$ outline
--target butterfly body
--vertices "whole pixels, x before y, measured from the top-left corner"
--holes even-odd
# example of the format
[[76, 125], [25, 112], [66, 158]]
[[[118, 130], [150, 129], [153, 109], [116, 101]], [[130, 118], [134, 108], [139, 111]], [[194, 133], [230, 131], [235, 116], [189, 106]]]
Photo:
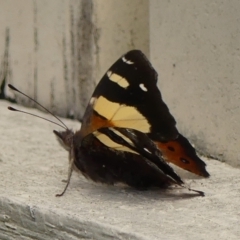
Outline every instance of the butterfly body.
[[[63, 125], [66, 130], [62, 132], [53, 130], [62, 147], [69, 152], [69, 162], [68, 179], [67, 184], [64, 190], [59, 196], [63, 195], [67, 188], [70, 180], [73, 169], [79, 171], [86, 177], [94, 181], [112, 185], [118, 183], [123, 183], [138, 189], [146, 189], [150, 187], [167, 187], [173, 184], [184, 186], [183, 181], [168, 163], [170, 162], [200, 176], [208, 177], [209, 173], [206, 170], [206, 165], [197, 155], [195, 150], [186, 138], [179, 133], [176, 127], [176, 122], [174, 118], [170, 113], [167, 105], [163, 102], [161, 94], [157, 86], [157, 74], [153, 67], [142, 52], [138, 50], [132, 50], [123, 56], [113, 64], [100, 81], [95, 89], [84, 114], [82, 121], [81, 129], [75, 133], [67, 128], [63, 122], [56, 117]], [[14, 90], [20, 92], [11, 85], [9, 87]], [[196, 191], [202, 195], [202, 192]]]

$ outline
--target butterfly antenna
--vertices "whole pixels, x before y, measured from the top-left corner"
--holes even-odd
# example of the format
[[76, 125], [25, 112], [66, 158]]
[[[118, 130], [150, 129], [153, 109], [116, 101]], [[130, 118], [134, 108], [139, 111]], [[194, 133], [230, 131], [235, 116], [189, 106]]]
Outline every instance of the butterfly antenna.
[[40, 118], [47, 121], [59, 126], [65, 129], [67, 129], [65, 127], [55, 122], [48, 119], [34, 114], [20, 110], [17, 109], [12, 107], [8, 107], [9, 110], [12, 111], [20, 112], [26, 114], [39, 118]]
[[8, 107], [8, 109], [12, 111], [16, 111], [24, 113], [30, 115], [41, 118], [48, 121], [53, 123], [59, 126], [60, 126], [65, 129], [69, 129], [68, 128], [60, 118], [59, 118], [55, 115], [49, 110], [42, 105], [34, 99], [22, 92], [13, 86], [14, 85], [8, 84], [8, 87], [14, 91], [15, 91], [23, 95], [34, 102], [35, 103], [42, 108], [47, 112], [50, 114], [62, 124], [62, 125], [59, 124], [45, 118], [30, 113], [15, 109], [16, 108]]

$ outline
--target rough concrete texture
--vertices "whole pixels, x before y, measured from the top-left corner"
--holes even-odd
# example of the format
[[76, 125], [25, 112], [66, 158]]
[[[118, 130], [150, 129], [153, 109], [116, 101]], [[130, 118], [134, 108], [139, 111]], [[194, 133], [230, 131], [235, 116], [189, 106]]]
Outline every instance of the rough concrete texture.
[[[191, 187], [205, 192], [206, 197], [197, 197], [186, 189], [175, 188], [165, 191], [147, 191], [141, 192], [121, 186], [112, 187], [95, 184], [86, 180], [82, 177], [74, 174], [68, 190], [63, 197], [58, 198], [54, 196], [63, 190], [64, 184], [61, 180], [66, 179], [68, 165], [67, 160], [67, 153], [58, 144], [52, 132], [53, 129], [59, 130], [59, 128], [48, 122], [27, 115], [11, 112], [6, 109], [9, 103], [0, 101], [0, 134], [1, 138], [0, 167], [0, 239], [65, 239], [146, 239], [153, 240], [157, 239], [212, 240], [223, 240], [227, 239], [238, 240], [240, 236], [239, 222], [240, 196], [240, 170], [218, 161], [205, 159], [208, 165], [208, 169], [212, 176], [208, 179], [199, 179], [183, 171], [178, 171], [185, 180]], [[67, 125], [77, 130], [81, 124], [68, 120], [63, 120]], [[51, 117], [36, 110], [21, 108], [25, 110], [49, 118]]]
[[160, 86], [162, 90], [163, 96], [177, 120], [180, 130], [194, 141], [200, 150], [205, 153], [226, 161], [235, 166], [240, 166], [239, 143], [240, 145], [240, 110], [239, 106], [240, 92], [240, 83], [239, 79], [240, 73], [240, 50], [239, 46], [240, 32], [240, 20], [239, 16], [240, 4], [239, 0], [227, 1], [194, 1], [188, 0], [179, 2], [163, 0], [163, 1], [154, 0], [150, 2], [150, 51], [151, 59], [160, 76]]

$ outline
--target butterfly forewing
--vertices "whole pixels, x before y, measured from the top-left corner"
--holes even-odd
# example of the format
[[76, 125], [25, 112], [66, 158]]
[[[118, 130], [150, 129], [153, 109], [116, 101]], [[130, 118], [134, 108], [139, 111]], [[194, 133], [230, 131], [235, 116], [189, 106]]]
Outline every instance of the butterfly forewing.
[[97, 86], [93, 94], [86, 112], [83, 119], [82, 128], [83, 136], [99, 128], [100, 124], [97, 123], [100, 122], [104, 124], [103, 126], [115, 126], [135, 129], [145, 133], [149, 133], [152, 139], [156, 138], [163, 141], [174, 139], [179, 135], [175, 126], [175, 122], [166, 105], [162, 100], [160, 92], [157, 86], [157, 74], [142, 52], [137, 50], [134, 50], [129, 52], [112, 65], [112, 66], [103, 77]]

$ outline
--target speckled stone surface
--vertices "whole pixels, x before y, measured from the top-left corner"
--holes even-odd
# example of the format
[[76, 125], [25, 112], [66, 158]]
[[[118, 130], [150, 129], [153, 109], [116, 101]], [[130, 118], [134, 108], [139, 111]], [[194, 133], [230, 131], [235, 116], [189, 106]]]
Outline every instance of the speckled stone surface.
[[[186, 189], [175, 188], [165, 191], [151, 191], [141, 192], [121, 186], [111, 187], [95, 184], [86, 180], [81, 176], [74, 174], [69, 188], [63, 197], [57, 198], [55, 194], [61, 192], [64, 186], [62, 180], [66, 179], [68, 166], [67, 153], [58, 144], [52, 132], [53, 129], [58, 130], [53, 124], [25, 115], [8, 111], [6, 107], [10, 104], [1, 100], [0, 105], [0, 138], [1, 142], [0, 163], [0, 239], [98, 239], [157, 239], [182, 239], [187, 240], [214, 239], [223, 240], [228, 239], [235, 240], [239, 239], [240, 233], [239, 225], [240, 217], [238, 209], [240, 209], [240, 170], [218, 161], [205, 159], [211, 176], [208, 180], [197, 178], [186, 172], [178, 171], [183, 178], [191, 187], [205, 192], [206, 197], [197, 197]], [[76, 130], [80, 127], [80, 123], [67, 120], [63, 120], [66, 124]], [[20, 107], [25, 110], [51, 119], [51, 117], [33, 109], [27, 109]]]

